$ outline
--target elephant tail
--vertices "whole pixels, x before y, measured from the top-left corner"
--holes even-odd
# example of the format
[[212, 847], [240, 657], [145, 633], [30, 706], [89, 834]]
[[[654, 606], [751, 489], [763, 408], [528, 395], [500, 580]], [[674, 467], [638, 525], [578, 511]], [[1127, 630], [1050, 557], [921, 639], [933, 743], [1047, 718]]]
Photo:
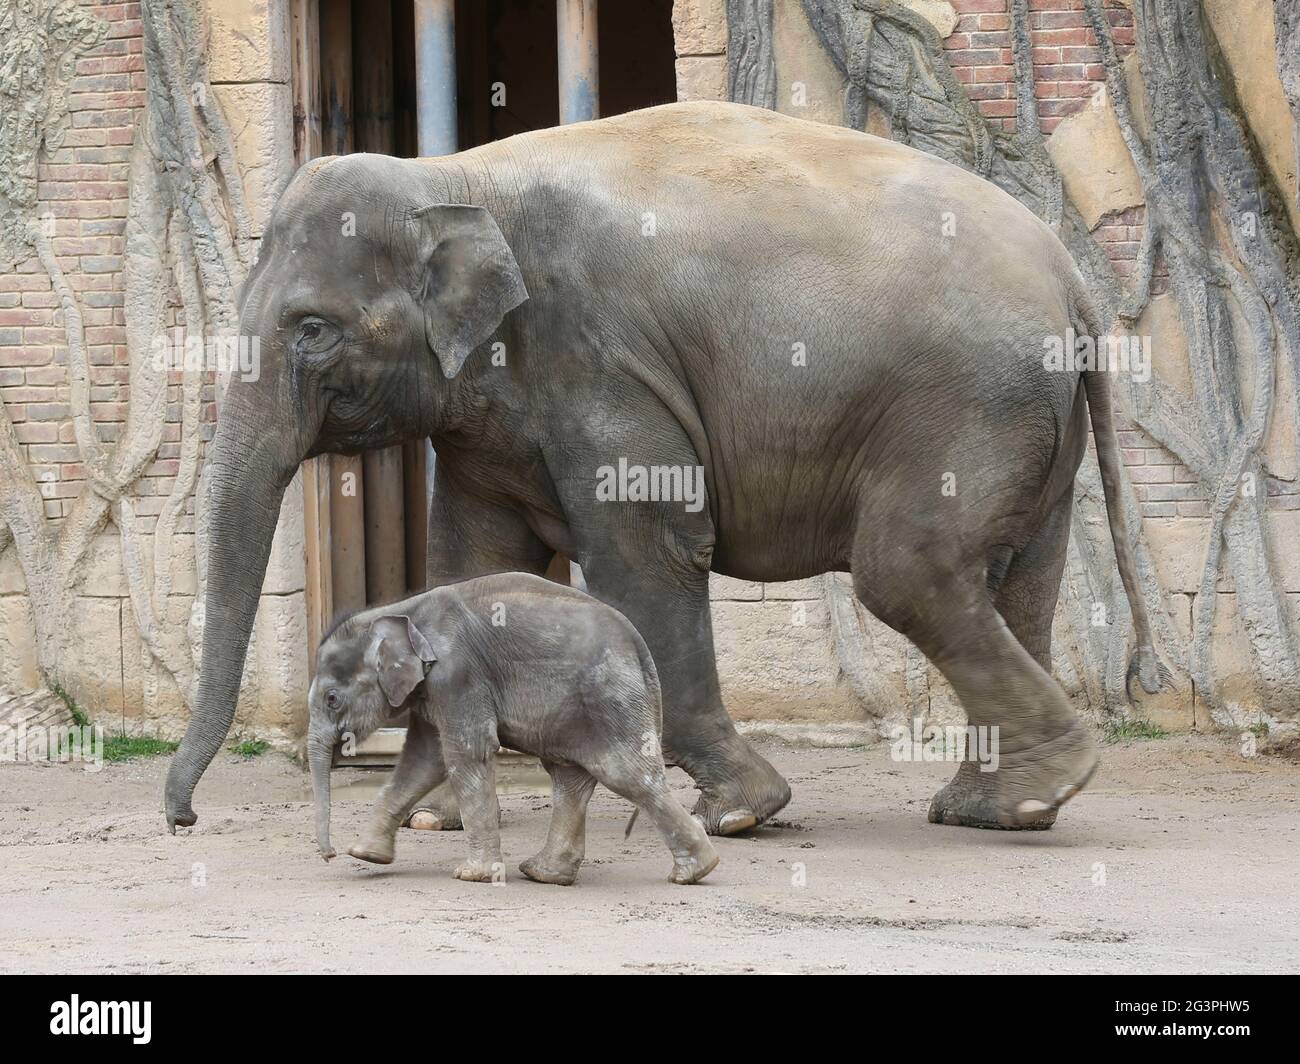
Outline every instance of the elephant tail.
[[[1132, 682], [1136, 677], [1147, 694], [1154, 694], [1171, 683], [1171, 673], [1156, 655], [1150, 622], [1138, 576], [1134, 547], [1128, 531], [1122, 486], [1120, 455], [1113, 414], [1111, 389], [1107, 370], [1098, 368], [1082, 371], [1113, 545], [1120, 575], [1133, 618], [1136, 641], [1135, 652], [1129, 663], [1125, 683], [1126, 696], [1132, 702]], [[1101, 337], [1095, 312], [1083, 297], [1076, 296], [1077, 309], [1089, 335], [1099, 342]]]

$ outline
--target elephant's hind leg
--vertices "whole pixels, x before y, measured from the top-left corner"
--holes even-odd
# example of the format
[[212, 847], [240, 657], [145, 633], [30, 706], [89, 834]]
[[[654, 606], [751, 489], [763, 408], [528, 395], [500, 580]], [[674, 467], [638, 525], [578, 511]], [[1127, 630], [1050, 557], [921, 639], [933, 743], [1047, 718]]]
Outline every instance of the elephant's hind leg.
[[553, 808], [547, 840], [540, 852], [521, 863], [519, 871], [534, 881], [568, 886], [574, 882], [585, 855], [585, 834], [587, 806], [596, 784], [595, 778], [582, 767], [543, 762], [552, 780]]
[[952, 684], [973, 726], [988, 729], [985, 740], [997, 759], [966, 769], [965, 800], [957, 813], [978, 822], [1018, 828], [1045, 826], [1057, 809], [1087, 782], [1099, 760], [1094, 739], [1072, 710], [1062, 689], [1018, 639], [995, 608], [993, 594], [987, 589], [985, 559], [959, 556], [960, 547], [916, 526], [910, 533], [896, 527], [887, 552], [877, 544], [859, 543], [854, 551], [854, 583], [862, 602], [880, 619], [912, 639]]
[[651, 766], [641, 762], [627, 762], [609, 766], [593, 767], [602, 783], [611, 790], [630, 801], [650, 817], [673, 855], [673, 867], [669, 877], [670, 882], [683, 885], [694, 884], [706, 877], [718, 864], [718, 854], [709, 840], [699, 817], [690, 815], [670, 793], [662, 764]]
[[[1039, 666], [1050, 674], [1052, 625], [1066, 557], [1072, 497], [1068, 492], [1057, 504], [1028, 545], [1015, 555], [996, 593], [995, 606], [1012, 633]], [[996, 773], [981, 772], [975, 761], [962, 761], [953, 780], [933, 797], [927, 819], [946, 825], [997, 829], [1009, 826], [999, 822], [996, 801]], [[1025, 825], [1011, 826], [1040, 830], [1051, 828], [1056, 819], [1055, 809]]]

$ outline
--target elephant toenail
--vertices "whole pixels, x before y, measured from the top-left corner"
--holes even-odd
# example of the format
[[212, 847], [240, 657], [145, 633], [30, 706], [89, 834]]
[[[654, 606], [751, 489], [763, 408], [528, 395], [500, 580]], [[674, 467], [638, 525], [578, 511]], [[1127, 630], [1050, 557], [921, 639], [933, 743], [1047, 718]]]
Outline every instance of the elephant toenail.
[[757, 825], [758, 817], [746, 808], [725, 813], [719, 821], [719, 832], [724, 835], [728, 835], [747, 830]]
[[1052, 810], [1052, 806], [1044, 802], [1037, 800], [1025, 800], [1018, 805], [1017, 810], [1017, 817], [1023, 821], [1031, 819]]

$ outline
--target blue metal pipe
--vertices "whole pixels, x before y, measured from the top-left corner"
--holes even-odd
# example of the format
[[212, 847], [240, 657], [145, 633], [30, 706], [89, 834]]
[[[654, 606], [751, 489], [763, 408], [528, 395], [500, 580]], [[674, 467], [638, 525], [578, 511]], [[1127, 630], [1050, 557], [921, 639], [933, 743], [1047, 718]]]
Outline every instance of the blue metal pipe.
[[415, 0], [414, 7], [418, 152], [421, 157], [453, 154], [458, 148], [455, 34], [455, 0]]
[[599, 74], [597, 32], [597, 0], [557, 0], [557, 20], [560, 124], [567, 124], [599, 118]]

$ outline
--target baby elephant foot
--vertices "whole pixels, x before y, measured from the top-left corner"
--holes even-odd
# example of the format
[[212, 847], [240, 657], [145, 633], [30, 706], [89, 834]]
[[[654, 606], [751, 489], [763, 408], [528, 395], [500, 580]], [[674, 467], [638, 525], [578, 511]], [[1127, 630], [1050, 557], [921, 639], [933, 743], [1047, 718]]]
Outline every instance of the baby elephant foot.
[[529, 879], [541, 883], [569, 886], [575, 882], [582, 858], [569, 860], [548, 854], [543, 851], [521, 863], [519, 869]]
[[379, 865], [391, 864], [394, 859], [394, 847], [391, 840], [374, 839], [359, 843], [349, 848], [349, 855], [359, 860]]
[[697, 883], [707, 876], [719, 863], [719, 857], [711, 845], [706, 843], [692, 854], [684, 858], [675, 857], [672, 871], [669, 881], [676, 884], [687, 885]]
[[483, 882], [504, 881], [504, 867], [502, 861], [487, 862], [471, 859], [460, 864], [453, 872], [453, 877], [461, 880], [473, 882]]

